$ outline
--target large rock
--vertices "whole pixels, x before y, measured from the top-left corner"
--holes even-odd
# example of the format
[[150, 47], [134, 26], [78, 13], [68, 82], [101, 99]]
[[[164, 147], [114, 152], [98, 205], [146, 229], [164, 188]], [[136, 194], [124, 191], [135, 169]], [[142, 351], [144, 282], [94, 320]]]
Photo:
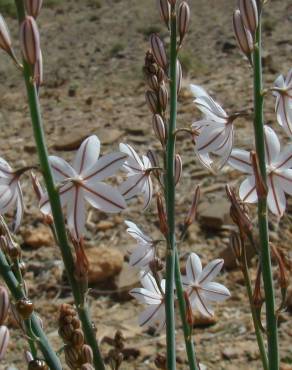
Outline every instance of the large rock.
[[202, 227], [216, 230], [220, 230], [223, 225], [231, 223], [230, 212], [230, 204], [225, 197], [220, 199], [216, 199], [211, 202], [205, 202], [200, 204], [198, 208], [198, 218], [200, 223]]
[[101, 283], [106, 281], [112, 279], [119, 274], [122, 269], [123, 265], [123, 255], [116, 249], [104, 247], [95, 247], [86, 249], [86, 254], [89, 261], [89, 269], [88, 280], [89, 284]]
[[44, 225], [39, 225], [38, 227], [25, 229], [22, 233], [23, 242], [23, 246], [37, 249], [43, 246], [53, 246], [55, 243], [52, 233], [49, 227]]

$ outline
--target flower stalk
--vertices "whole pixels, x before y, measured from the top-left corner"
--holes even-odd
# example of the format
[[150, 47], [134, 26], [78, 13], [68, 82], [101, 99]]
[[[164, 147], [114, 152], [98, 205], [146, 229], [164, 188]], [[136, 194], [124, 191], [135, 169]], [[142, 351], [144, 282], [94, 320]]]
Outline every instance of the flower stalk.
[[[92, 348], [94, 356], [93, 362], [96, 369], [101, 370], [105, 369], [103, 361], [99, 350], [86, 303], [82, 294], [78, 283], [74, 276], [75, 263], [68, 240], [59, 196], [58, 191], [55, 186], [52, 173], [49, 162], [42, 123], [41, 114], [37, 90], [35, 85], [32, 81], [32, 68], [24, 59], [23, 64], [23, 71], [31, 116], [32, 126], [41, 168], [48, 193], [55, 225], [56, 234], [69, 282], [71, 286], [76, 306], [82, 325], [86, 341]], [[19, 22], [21, 23], [25, 17], [25, 11], [23, 1], [19, 0], [15, 0]]]
[[[267, 205], [267, 196], [264, 195], [258, 198], [258, 220], [260, 240], [261, 250], [261, 261], [265, 295], [267, 331], [269, 366], [269, 370], [279, 370], [279, 355], [278, 344], [277, 321], [275, 309], [275, 298], [272, 274], [271, 259], [269, 243], [269, 239]], [[264, 184], [266, 185], [267, 181], [265, 150], [265, 141], [263, 115], [263, 106], [264, 100], [262, 92], [263, 89], [262, 78], [261, 35], [261, 12], [259, 12], [259, 20], [255, 38], [256, 43], [253, 55], [254, 83], [254, 125], [256, 149], [261, 176]]]

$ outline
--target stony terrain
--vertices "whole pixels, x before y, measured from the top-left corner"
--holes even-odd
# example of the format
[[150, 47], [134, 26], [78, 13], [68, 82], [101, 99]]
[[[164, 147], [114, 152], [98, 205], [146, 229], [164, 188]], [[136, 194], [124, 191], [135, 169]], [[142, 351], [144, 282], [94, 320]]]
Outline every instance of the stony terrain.
[[[83, 138], [93, 133], [98, 135], [102, 143], [102, 153], [116, 150], [120, 141], [131, 143], [141, 155], [149, 148], [160, 148], [153, 138], [150, 115], [144, 101], [145, 85], [142, 69], [145, 52], [149, 46], [147, 41], [151, 32], [158, 32], [168, 44], [168, 34], [159, 19], [155, 1], [123, 0], [69, 0], [64, 2], [48, 1], [39, 17], [45, 74], [40, 96], [49, 151], [70, 160]], [[193, 145], [186, 136], [178, 139], [178, 150], [183, 160], [183, 177], [177, 189], [177, 205], [178, 223], [182, 222], [190, 201], [190, 193], [198, 183], [203, 188], [198, 220], [190, 229], [187, 239], [180, 247], [183, 266], [187, 252], [196, 251], [205, 263], [223, 254], [226, 259], [226, 268], [219, 278], [231, 291], [233, 297], [216, 308], [216, 317], [208, 323], [197, 317], [194, 332], [198, 357], [209, 369], [240, 370], [261, 368], [245, 289], [240, 271], [234, 266], [232, 254], [228, 249], [230, 231], [234, 228], [229, 216], [229, 208], [224, 191], [226, 181], [237, 184], [239, 174], [227, 166], [218, 176], [210, 175], [198, 162], [193, 153]], [[127, 211], [117, 216], [108, 216], [91, 210], [86, 233], [87, 252], [91, 263], [89, 302], [104, 356], [110, 348], [105, 339], [114, 335], [116, 329], [121, 329], [126, 339], [126, 358], [121, 369], [155, 369], [153, 362], [156, 354], [165, 352], [165, 334], [156, 335], [137, 326], [137, 316], [142, 307], [128, 297], [127, 291], [138, 284], [137, 271], [127, 266], [127, 257], [134, 244], [125, 231], [124, 219], [134, 220], [155, 239], [161, 237], [157, 228], [155, 204], [143, 214], [141, 200], [130, 201]], [[186, 127], [199, 116], [187, 87], [190, 82], [201, 84], [230, 112], [252, 107], [252, 83], [250, 67], [238, 52], [232, 32], [231, 19], [235, 1], [225, 0], [194, 0], [189, 2], [192, 8], [191, 30], [181, 54], [181, 60], [184, 70], [184, 86], [179, 101], [178, 127]], [[31, 297], [55, 348], [60, 348], [62, 344], [57, 332], [58, 307], [64, 302], [72, 302], [59, 254], [49, 230], [42, 223], [36, 200], [30, 186], [29, 176], [22, 180], [26, 207], [25, 218], [18, 237], [22, 247], [27, 269], [25, 276]], [[17, 167], [38, 163], [31, 128], [23, 83], [20, 73], [1, 51], [0, 66], [0, 155]], [[270, 87], [278, 74], [287, 72], [291, 65], [291, 34], [292, 8], [287, 1], [274, 0], [267, 3], [263, 24], [265, 85]], [[289, 213], [279, 222], [271, 217], [271, 239], [291, 259], [291, 240], [292, 234], [291, 217], [292, 203], [289, 199]], [[287, 311], [279, 317], [282, 370], [292, 369], [292, 327], [291, 312]], [[8, 354], [0, 365], [1, 370], [13, 365], [20, 370], [24, 370], [23, 352], [27, 345], [17, 329], [12, 329]], [[248, 148], [252, 145], [252, 121], [247, 118], [237, 121], [236, 144]], [[178, 369], [187, 369], [181, 328], [178, 324]], [[276, 128], [272, 96], [267, 96], [265, 119]], [[18, 53], [17, 24], [14, 17], [8, 15], [7, 20]], [[251, 262], [251, 276], [255, 275], [256, 260]], [[116, 181], [121, 182], [124, 174], [120, 173]]]

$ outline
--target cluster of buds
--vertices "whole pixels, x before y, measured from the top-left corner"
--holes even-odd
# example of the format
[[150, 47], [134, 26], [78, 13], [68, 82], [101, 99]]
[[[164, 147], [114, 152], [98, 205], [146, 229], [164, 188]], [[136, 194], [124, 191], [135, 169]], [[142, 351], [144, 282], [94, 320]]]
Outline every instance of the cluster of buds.
[[0, 285], [0, 361], [4, 356], [6, 352], [9, 341], [9, 331], [6, 325], [5, 326], [5, 321], [7, 317], [9, 308], [9, 296], [7, 291], [6, 288]]
[[109, 338], [106, 338], [108, 343], [112, 345], [114, 347], [108, 351], [107, 360], [112, 370], [119, 370], [121, 365], [124, 358], [123, 351], [125, 347], [125, 339], [121, 331], [118, 330], [115, 334], [114, 338], [113, 339]]
[[92, 365], [93, 361], [93, 354], [90, 346], [86, 345], [84, 342], [84, 336], [83, 332], [81, 328], [81, 324], [76, 312], [72, 306], [68, 304], [62, 304], [60, 309], [59, 322], [59, 335], [63, 340], [65, 344], [64, 350], [66, 362], [70, 369], [92, 370], [94, 369]]
[[239, 0], [239, 8], [234, 11], [233, 18], [233, 26], [235, 35], [238, 45], [240, 49], [247, 57], [251, 61], [251, 54], [254, 49], [255, 40], [255, 36], [258, 25], [258, 9], [256, 0]]

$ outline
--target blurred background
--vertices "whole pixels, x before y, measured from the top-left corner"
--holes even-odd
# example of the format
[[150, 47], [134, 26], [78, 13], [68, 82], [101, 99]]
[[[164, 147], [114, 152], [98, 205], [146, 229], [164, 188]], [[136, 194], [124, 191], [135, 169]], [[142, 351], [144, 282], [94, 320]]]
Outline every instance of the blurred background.
[[[142, 70], [145, 53], [149, 47], [148, 38], [153, 33], [158, 33], [168, 46], [169, 42], [168, 32], [159, 17], [156, 0], [87, 0], [79, 1], [44, 0], [44, 6], [38, 19], [44, 63], [44, 83], [39, 92], [49, 152], [70, 160], [84, 138], [94, 133], [102, 142], [102, 154], [116, 150], [120, 142], [131, 143], [140, 155], [150, 149], [160, 149], [158, 141], [154, 140], [150, 114], [145, 103], [146, 85]], [[243, 280], [229, 246], [229, 236], [234, 227], [229, 216], [229, 208], [224, 189], [226, 181], [237, 185], [238, 173], [227, 166], [216, 176], [210, 174], [196, 161], [193, 146], [188, 137], [180, 136], [177, 149], [183, 160], [183, 176], [177, 189], [177, 205], [178, 225], [182, 222], [190, 204], [191, 194], [197, 184], [201, 185], [202, 193], [197, 222], [191, 227], [186, 240], [180, 247], [182, 268], [189, 251], [197, 252], [205, 263], [221, 255], [225, 260], [225, 268], [219, 279], [232, 291], [232, 297], [216, 308], [216, 317], [206, 320], [196, 315], [194, 329], [198, 359], [210, 369], [261, 369], [259, 357]], [[126, 339], [125, 361], [120, 369], [155, 369], [154, 360], [157, 353], [163, 354], [165, 350], [165, 334], [156, 335], [150, 330], [138, 327], [137, 316], [143, 308], [129, 297], [128, 290], [139, 284], [137, 271], [127, 265], [128, 255], [136, 244], [127, 236], [124, 219], [133, 220], [154, 238], [161, 238], [157, 226], [155, 203], [143, 214], [141, 200], [133, 198], [123, 215], [110, 216], [91, 210], [87, 224], [86, 243], [88, 257], [91, 265], [89, 277], [92, 290], [89, 295], [89, 301], [104, 357], [111, 348], [106, 337], [112, 337], [117, 329], [121, 330]], [[232, 13], [237, 1], [223, 0], [192, 0], [190, 30], [179, 57], [183, 68], [183, 88], [179, 98], [178, 127], [187, 127], [200, 117], [188, 88], [189, 83], [201, 84], [229, 113], [252, 107], [252, 86], [251, 69], [237, 48], [232, 29]], [[58, 308], [62, 302], [72, 303], [69, 287], [63, 275], [63, 269], [58, 250], [48, 229], [43, 223], [28, 175], [22, 180], [26, 210], [23, 224], [17, 237], [22, 247], [30, 296], [35, 303], [50, 339], [57, 350], [62, 344], [57, 332]], [[4, 53], [0, 51], [0, 155], [16, 168], [37, 163], [36, 150], [32, 134], [22, 75]], [[265, 7], [263, 22], [264, 51], [263, 56], [265, 86], [269, 87], [280, 73], [286, 75], [291, 65], [291, 41], [292, 5], [289, 1], [269, 0]], [[291, 322], [292, 296], [290, 292], [288, 311], [280, 315], [280, 330], [282, 370], [292, 369], [292, 326]], [[292, 200], [288, 199], [289, 213], [279, 222], [271, 217], [271, 240], [291, 259], [291, 220]], [[20, 370], [24, 369], [23, 352], [28, 346], [16, 327], [12, 332], [8, 353], [0, 368], [5, 369], [13, 365]], [[0, 0], [0, 9], [10, 29], [16, 54], [20, 57], [15, 9], [13, 0]], [[249, 117], [236, 121], [236, 144], [250, 149], [253, 140], [252, 122]], [[178, 369], [187, 369], [182, 330], [178, 323]], [[273, 97], [267, 96], [265, 120], [276, 129]], [[251, 260], [251, 276], [255, 278], [256, 260]], [[120, 173], [116, 182], [120, 183], [124, 175]], [[10, 326], [15, 328], [15, 323], [11, 317]]]

